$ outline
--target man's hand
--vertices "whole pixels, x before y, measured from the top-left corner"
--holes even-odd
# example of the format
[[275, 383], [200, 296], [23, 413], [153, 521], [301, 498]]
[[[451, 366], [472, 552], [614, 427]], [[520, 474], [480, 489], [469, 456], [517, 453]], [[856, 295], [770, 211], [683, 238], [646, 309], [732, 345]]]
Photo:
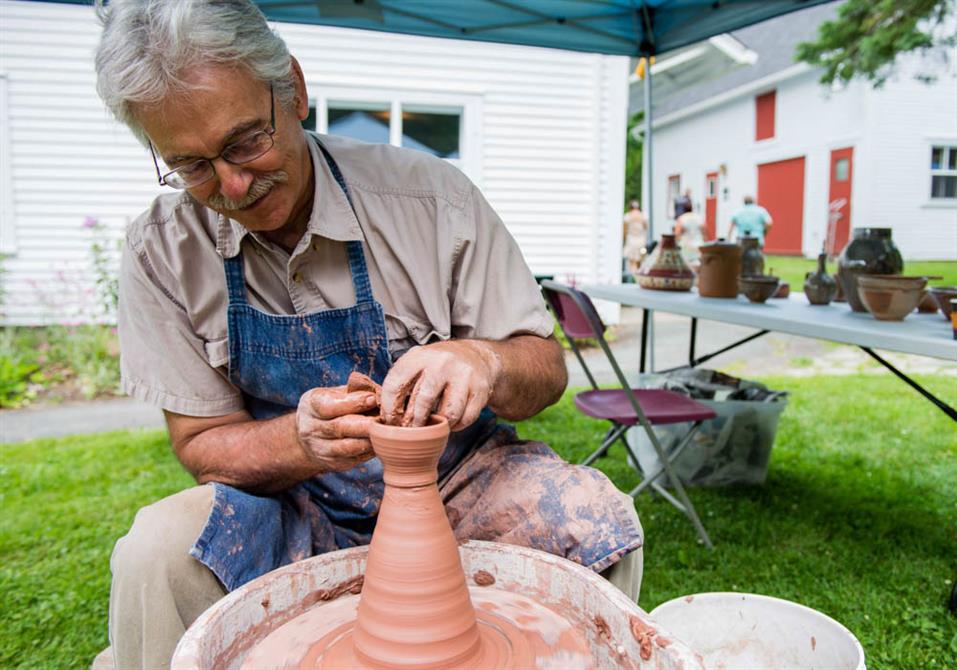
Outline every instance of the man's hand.
[[365, 412], [376, 410], [378, 404], [375, 392], [371, 390], [351, 390], [345, 386], [312, 389], [301, 396], [296, 415], [296, 421], [299, 443], [309, 459], [323, 472], [344, 471], [372, 458], [374, 455], [369, 438], [369, 426], [377, 421], [377, 415], [366, 415]]
[[436, 413], [446, 418], [452, 431], [461, 430], [474, 423], [489, 400], [501, 373], [502, 365], [500, 358], [488, 343], [478, 340], [456, 340], [415, 347], [398, 359], [384, 380], [381, 393], [381, 411], [384, 422], [394, 425], [424, 426], [431, 414]]

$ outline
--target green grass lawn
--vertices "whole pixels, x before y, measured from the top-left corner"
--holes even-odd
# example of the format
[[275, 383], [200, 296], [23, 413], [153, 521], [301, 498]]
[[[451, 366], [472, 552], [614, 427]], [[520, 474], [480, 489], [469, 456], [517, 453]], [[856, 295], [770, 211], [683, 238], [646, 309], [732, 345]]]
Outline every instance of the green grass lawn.
[[[765, 271], [781, 277], [783, 281], [789, 282], [792, 290], [799, 292], [803, 290], [804, 277], [807, 272], [816, 270], [817, 259], [808, 259], [798, 256], [780, 256], [768, 255], [765, 259]], [[942, 280], [934, 280], [930, 281], [930, 286], [952, 286], [957, 285], [957, 261], [916, 261], [904, 260], [904, 275], [914, 275], [943, 276]], [[837, 270], [837, 261], [828, 262], [828, 271], [834, 274]]]
[[[638, 507], [647, 536], [641, 605], [648, 610], [667, 599], [695, 592], [726, 590], [750, 591], [795, 600], [829, 614], [853, 630], [863, 644], [870, 670], [957, 668], [957, 618], [946, 612], [945, 600], [957, 572], [957, 429], [944, 415], [890, 375], [764, 379], [771, 387], [791, 390], [793, 398], [782, 419], [765, 487], [692, 491], [692, 496], [717, 547], [711, 552], [697, 544], [690, 522], [661, 499], [639, 498]], [[108, 559], [114, 540], [126, 531], [137, 508], [191, 484], [171, 454], [164, 432], [134, 431], [0, 446], [0, 594], [3, 604], [0, 632], [0, 668], [86, 668], [94, 654], [105, 646], [109, 583]], [[519, 427], [524, 437], [546, 440], [571, 460], [581, 459], [599, 443], [604, 427], [577, 414], [567, 394], [561, 403]], [[637, 481], [619, 449], [598, 463], [621, 488], [629, 489]], [[919, 380], [950, 403], [957, 406], [957, 379], [936, 375]]]

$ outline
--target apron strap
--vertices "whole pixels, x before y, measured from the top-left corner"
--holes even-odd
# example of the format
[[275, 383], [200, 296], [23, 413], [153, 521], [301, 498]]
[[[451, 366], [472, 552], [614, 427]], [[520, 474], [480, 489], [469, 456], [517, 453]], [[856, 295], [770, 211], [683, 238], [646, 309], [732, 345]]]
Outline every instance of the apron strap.
[[242, 252], [232, 257], [224, 259], [224, 266], [228, 291], [229, 303], [235, 305], [242, 304], [246, 304], [246, 297], [244, 269]]

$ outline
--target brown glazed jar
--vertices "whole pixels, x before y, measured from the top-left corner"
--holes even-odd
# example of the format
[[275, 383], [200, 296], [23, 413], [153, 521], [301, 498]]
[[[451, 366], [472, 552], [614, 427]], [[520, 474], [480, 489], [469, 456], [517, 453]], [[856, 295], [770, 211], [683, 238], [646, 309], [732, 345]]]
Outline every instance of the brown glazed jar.
[[698, 294], [703, 297], [736, 298], [738, 294], [738, 278], [740, 273], [742, 248], [737, 244], [719, 238], [713, 242], [701, 245], [700, 249], [701, 255], [700, 259], [701, 263], [698, 280]]
[[892, 241], [892, 228], [854, 228], [851, 242], [842, 251], [838, 260], [838, 276], [842, 286], [843, 294], [854, 312], [867, 312], [860, 299], [857, 290], [857, 274], [901, 274], [903, 267], [902, 255]]

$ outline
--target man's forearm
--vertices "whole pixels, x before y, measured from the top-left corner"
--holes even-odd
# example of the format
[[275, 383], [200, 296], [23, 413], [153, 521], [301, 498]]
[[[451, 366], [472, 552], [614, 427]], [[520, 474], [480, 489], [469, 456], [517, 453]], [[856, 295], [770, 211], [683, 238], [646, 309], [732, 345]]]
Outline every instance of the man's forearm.
[[174, 420], [167, 416], [175, 451], [179, 459], [199, 483], [218, 482], [256, 493], [269, 493], [284, 490], [319, 473], [317, 465], [312, 462], [299, 444], [295, 412], [272, 419], [255, 421], [246, 413], [247, 420], [240, 420], [208, 428], [189, 437], [177, 430], [178, 417]]
[[471, 340], [497, 360], [492, 364], [500, 367], [489, 403], [490, 407], [499, 416], [510, 421], [519, 421], [531, 417], [559, 400], [567, 384], [567, 374], [562, 347], [554, 337], [544, 338], [531, 335], [522, 335], [500, 341]]

